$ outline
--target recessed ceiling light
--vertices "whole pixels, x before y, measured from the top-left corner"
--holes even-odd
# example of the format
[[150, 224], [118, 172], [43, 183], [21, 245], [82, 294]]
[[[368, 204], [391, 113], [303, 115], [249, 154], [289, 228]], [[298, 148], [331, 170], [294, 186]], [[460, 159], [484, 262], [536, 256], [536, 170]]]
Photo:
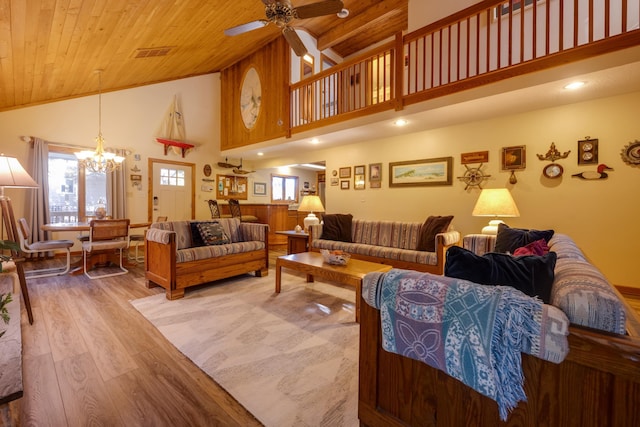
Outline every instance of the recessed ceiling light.
[[400, 127], [404, 126], [408, 124], [408, 121], [404, 119], [398, 119], [393, 122], [394, 125]]
[[339, 13], [338, 11], [337, 16], [342, 19], [343, 19], [349, 16], [349, 10], [345, 8], [343, 8]]
[[584, 81], [577, 81], [568, 84], [564, 86], [564, 89], [573, 90], [580, 88], [586, 84]]
[[258, 156], [262, 156], [265, 154], [262, 152], [258, 152], [257, 154]]
[[316, 145], [314, 144], [319, 144], [320, 140], [319, 142], [318, 138], [312, 138], [310, 141], [310, 143]]

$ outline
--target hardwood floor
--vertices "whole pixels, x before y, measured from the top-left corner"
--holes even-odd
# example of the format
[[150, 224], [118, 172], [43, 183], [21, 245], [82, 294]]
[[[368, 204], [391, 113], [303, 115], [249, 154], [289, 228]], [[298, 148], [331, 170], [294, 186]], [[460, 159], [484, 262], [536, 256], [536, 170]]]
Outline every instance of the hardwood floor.
[[[36, 279], [28, 282], [34, 315], [34, 325], [29, 325], [24, 307], [22, 312], [24, 397], [0, 408], [0, 425], [9, 426], [211, 426], [260, 426], [259, 422], [210, 378], [177, 350], [132, 307], [130, 300], [163, 292], [161, 288], [145, 289], [143, 266], [131, 267], [129, 274], [100, 280], [90, 280], [83, 275]], [[640, 298], [626, 297], [631, 305], [640, 312]], [[274, 259], [285, 252], [271, 251], [271, 267], [275, 265]]]
[[35, 322], [30, 326], [23, 306], [22, 313], [24, 397], [0, 408], [0, 425], [15, 426], [236, 426], [257, 426], [262, 425], [226, 392], [176, 349], [134, 309], [129, 300], [164, 292], [161, 288], [149, 289], [145, 287], [143, 266], [131, 267], [129, 274], [92, 281], [83, 275], [28, 280], [28, 284]]

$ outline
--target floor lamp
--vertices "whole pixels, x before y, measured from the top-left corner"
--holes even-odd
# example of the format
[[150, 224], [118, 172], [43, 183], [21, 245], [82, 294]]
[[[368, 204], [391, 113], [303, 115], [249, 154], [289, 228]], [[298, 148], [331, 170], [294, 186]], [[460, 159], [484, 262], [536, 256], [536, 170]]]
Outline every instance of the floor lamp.
[[[15, 157], [8, 157], [0, 153], [0, 202], [2, 209], [2, 223], [0, 223], [0, 230], [4, 241], [4, 230], [6, 227], [8, 240], [15, 242], [19, 242], [16, 223], [10, 198], [5, 196], [4, 191], [4, 187], [13, 188], [37, 188], [38, 184], [33, 179], [26, 171]], [[12, 255], [14, 258], [24, 301], [30, 324], [33, 323], [33, 318], [27, 286], [22, 263], [23, 259], [18, 258], [20, 253], [16, 250], [12, 250]]]

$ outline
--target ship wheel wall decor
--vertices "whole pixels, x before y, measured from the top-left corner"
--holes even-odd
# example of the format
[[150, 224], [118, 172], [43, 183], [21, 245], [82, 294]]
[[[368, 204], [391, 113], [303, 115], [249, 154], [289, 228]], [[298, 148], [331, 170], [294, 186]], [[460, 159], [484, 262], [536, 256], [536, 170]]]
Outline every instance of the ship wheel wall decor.
[[476, 186], [481, 189], [483, 188], [481, 186], [484, 180], [488, 179], [492, 175], [486, 175], [481, 169], [483, 165], [482, 163], [477, 167], [470, 167], [466, 164], [464, 165], [466, 170], [463, 176], [457, 178], [466, 184], [465, 191], [470, 187], [474, 187]]

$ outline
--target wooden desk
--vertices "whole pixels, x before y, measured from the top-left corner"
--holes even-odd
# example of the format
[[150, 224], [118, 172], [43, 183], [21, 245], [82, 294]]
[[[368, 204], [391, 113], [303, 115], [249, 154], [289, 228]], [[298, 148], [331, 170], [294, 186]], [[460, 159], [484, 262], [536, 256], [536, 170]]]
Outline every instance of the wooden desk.
[[308, 251], [308, 242], [309, 234], [304, 232], [297, 232], [294, 230], [288, 230], [284, 231], [277, 231], [274, 233], [287, 236], [287, 254], [292, 254], [306, 252]]

